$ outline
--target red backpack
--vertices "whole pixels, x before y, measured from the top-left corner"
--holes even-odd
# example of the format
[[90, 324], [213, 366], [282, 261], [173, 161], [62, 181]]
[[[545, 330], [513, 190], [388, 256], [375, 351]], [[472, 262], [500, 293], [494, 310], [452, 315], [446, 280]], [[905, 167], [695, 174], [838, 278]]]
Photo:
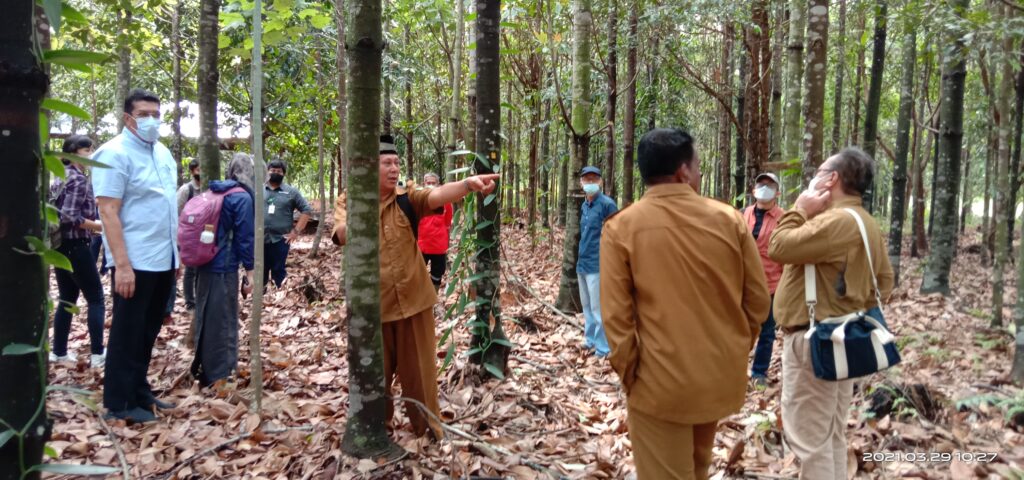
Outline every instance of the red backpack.
[[207, 191], [194, 197], [186, 203], [179, 217], [178, 234], [178, 239], [181, 261], [184, 265], [191, 267], [198, 267], [211, 262], [218, 252], [217, 240], [217, 230], [224, 197], [233, 193], [246, 192], [242, 187], [235, 187], [223, 192], [217, 192]]

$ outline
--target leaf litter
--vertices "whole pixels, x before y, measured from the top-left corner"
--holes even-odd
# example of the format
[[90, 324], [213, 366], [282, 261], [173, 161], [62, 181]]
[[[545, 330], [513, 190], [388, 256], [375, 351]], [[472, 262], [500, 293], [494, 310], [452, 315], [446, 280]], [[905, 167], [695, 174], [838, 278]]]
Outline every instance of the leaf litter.
[[[345, 479], [533, 478], [636, 478], [626, 423], [626, 399], [610, 366], [583, 349], [579, 315], [567, 318], [550, 307], [557, 295], [563, 238], [560, 229], [539, 230], [532, 239], [524, 227], [503, 230], [502, 308], [508, 336], [515, 345], [505, 380], [487, 380], [460, 354], [439, 378], [442, 416], [450, 426], [466, 434], [435, 442], [413, 436], [402, 408], [397, 408], [393, 437], [410, 455], [391, 463], [348, 458], [339, 451], [347, 413], [347, 341], [342, 319], [343, 300], [339, 283], [341, 256], [337, 248], [325, 243], [318, 258], [308, 259], [309, 237], [297, 242], [289, 259], [289, 279], [281, 289], [269, 289], [260, 333], [264, 365], [264, 400], [261, 414], [250, 413], [249, 301], [241, 303], [238, 376], [218, 390], [201, 390], [187, 372], [193, 354], [183, 343], [190, 319], [179, 296], [171, 324], [165, 325], [155, 346], [149, 379], [159, 397], [177, 404], [149, 425], [131, 425], [109, 420], [109, 435], [100, 420], [102, 372], [88, 368], [88, 337], [83, 320], [73, 322], [69, 348], [79, 354], [79, 363], [50, 365], [49, 383], [90, 390], [89, 397], [59, 390], [50, 394], [47, 407], [54, 424], [50, 445], [60, 462], [120, 466], [118, 449], [122, 450], [132, 478]], [[900, 343], [903, 364], [859, 382], [848, 422], [850, 478], [890, 479], [1024, 478], [1024, 393], [1008, 381], [1013, 354], [1013, 334], [989, 328], [990, 268], [982, 266], [975, 244], [960, 249], [952, 279], [953, 297], [919, 295], [923, 261], [903, 257], [903, 279], [885, 313]], [[780, 337], [768, 376], [774, 380], [765, 390], [749, 389], [743, 411], [721, 420], [715, 443], [712, 478], [797, 478], [798, 466], [783, 438], [780, 405]], [[468, 312], [459, 319], [437, 319], [438, 339], [446, 325], [456, 324], [452, 337], [460, 353], [469, 349]], [[1007, 270], [1007, 306], [1016, 298], [1016, 272]], [[321, 299], [309, 302], [308, 286], [316, 285]], [[978, 243], [976, 235], [960, 241]], [[438, 347], [442, 359], [446, 345]]]

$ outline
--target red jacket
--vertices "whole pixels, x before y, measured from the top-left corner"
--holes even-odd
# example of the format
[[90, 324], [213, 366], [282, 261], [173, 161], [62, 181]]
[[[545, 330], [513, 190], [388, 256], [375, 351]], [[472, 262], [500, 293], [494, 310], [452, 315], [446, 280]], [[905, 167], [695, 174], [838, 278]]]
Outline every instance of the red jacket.
[[[768, 249], [771, 235], [778, 224], [779, 220], [784, 212], [782, 208], [777, 205], [765, 213], [761, 229], [757, 239], [755, 239], [760, 255], [770, 293], [774, 295], [783, 271], [783, 266], [770, 259], [768, 255]], [[748, 231], [752, 234], [756, 221], [756, 219], [753, 206], [747, 208], [743, 210], [743, 215], [748, 227]]]
[[419, 219], [418, 228], [418, 245], [422, 253], [430, 255], [433, 254], [446, 254], [449, 246], [449, 230], [452, 222], [453, 214], [453, 208], [451, 204], [444, 204], [444, 214], [431, 215]]

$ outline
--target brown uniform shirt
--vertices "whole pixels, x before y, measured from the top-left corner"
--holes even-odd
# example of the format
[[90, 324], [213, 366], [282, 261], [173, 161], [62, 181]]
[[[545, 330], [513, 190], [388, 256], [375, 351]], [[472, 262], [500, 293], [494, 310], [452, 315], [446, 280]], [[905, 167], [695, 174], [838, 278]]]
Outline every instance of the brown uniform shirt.
[[[396, 202], [397, 193], [394, 193], [380, 202], [380, 224], [381, 316], [382, 322], [390, 322], [409, 318], [432, 307], [437, 301], [437, 294], [431, 282], [411, 228], [410, 221]], [[408, 192], [410, 202], [418, 218], [436, 213], [429, 208], [428, 202], [429, 190], [416, 190]], [[346, 209], [344, 195], [337, 198], [334, 213], [335, 227], [346, 224]]]
[[740, 213], [729, 205], [697, 195], [689, 185], [665, 184], [651, 187], [641, 200], [606, 220], [600, 250], [600, 292], [603, 321], [611, 350], [610, 361], [626, 388], [630, 408], [666, 421], [684, 424], [699, 424], [715, 421], [739, 410], [744, 402], [748, 356], [770, 309], [770, 298], [758, 249]]
[[815, 315], [817, 320], [838, 316], [874, 307], [877, 303], [866, 254], [856, 221], [842, 208], [853, 208], [861, 217], [865, 224], [878, 284], [883, 302], [889, 297], [893, 288], [894, 274], [879, 227], [871, 215], [864, 209], [860, 197], [835, 202], [829, 209], [808, 221], [804, 210], [796, 209], [785, 212], [772, 235], [768, 253], [771, 258], [785, 266], [775, 297], [774, 312], [777, 324], [782, 327], [798, 327], [809, 323], [805, 297], [804, 264], [816, 264], [817, 300]]

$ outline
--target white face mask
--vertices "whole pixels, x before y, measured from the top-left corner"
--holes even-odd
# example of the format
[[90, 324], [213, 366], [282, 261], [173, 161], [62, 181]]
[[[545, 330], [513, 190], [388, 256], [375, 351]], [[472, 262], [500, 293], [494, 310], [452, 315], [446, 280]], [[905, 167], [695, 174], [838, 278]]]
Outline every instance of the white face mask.
[[756, 188], [754, 194], [754, 198], [760, 201], [770, 201], [775, 198], [776, 192], [774, 188], [768, 185], [761, 185]]
[[809, 183], [806, 193], [813, 193], [817, 191], [819, 185], [823, 179], [822, 177], [814, 177]]
[[145, 141], [151, 143], [155, 143], [159, 138], [159, 128], [161, 123], [160, 119], [152, 117], [144, 117], [136, 119], [137, 126], [136, 131], [139, 137]]

